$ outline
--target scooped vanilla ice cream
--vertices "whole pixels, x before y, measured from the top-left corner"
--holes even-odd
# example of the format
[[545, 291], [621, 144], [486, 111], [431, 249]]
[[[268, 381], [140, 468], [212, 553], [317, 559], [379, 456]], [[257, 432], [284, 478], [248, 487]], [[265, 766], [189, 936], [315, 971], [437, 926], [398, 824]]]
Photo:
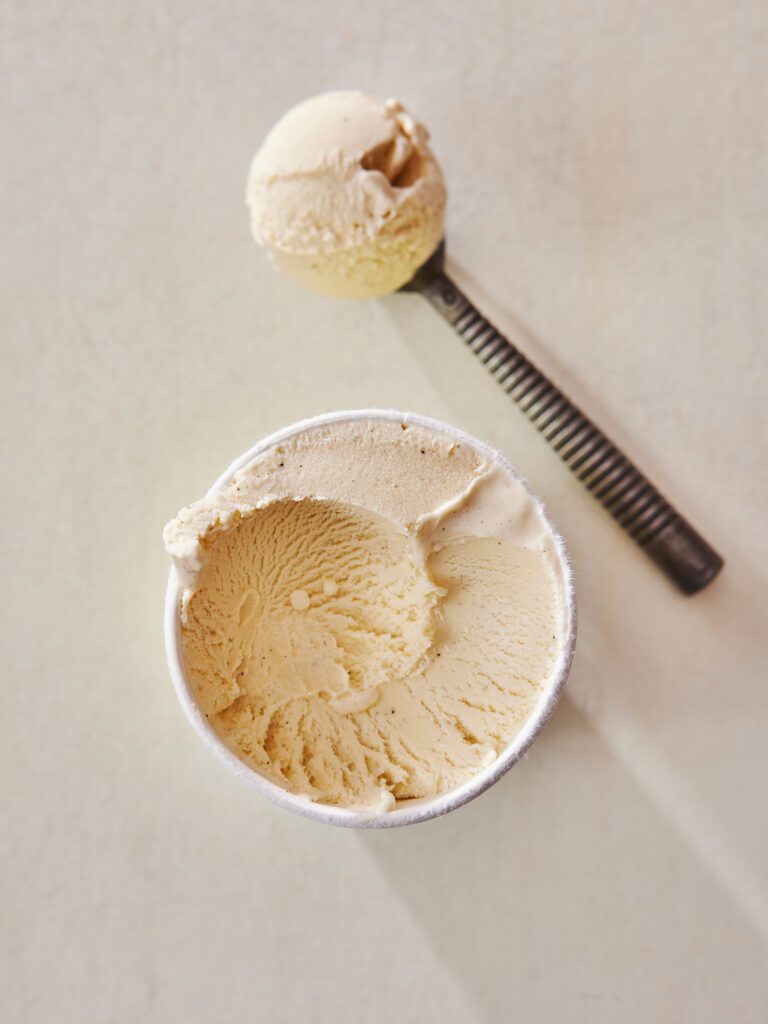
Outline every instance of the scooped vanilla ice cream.
[[399, 801], [443, 793], [465, 782], [497, 757], [520, 730], [560, 670], [570, 629], [567, 572], [559, 543], [527, 488], [501, 464], [467, 444], [403, 420], [380, 418], [333, 422], [311, 427], [265, 449], [210, 496], [182, 510], [166, 527], [164, 538], [181, 584], [181, 640], [186, 671], [201, 708], [220, 738], [247, 764], [278, 786], [309, 799], [342, 807], [388, 809]]
[[446, 192], [441, 170], [428, 145], [428, 132], [395, 99], [382, 102], [355, 90], [319, 95], [294, 107], [272, 129], [252, 162], [246, 193], [255, 240], [268, 251], [276, 267], [314, 291], [330, 295], [361, 298], [378, 296], [394, 291], [407, 282], [437, 247], [442, 234]]

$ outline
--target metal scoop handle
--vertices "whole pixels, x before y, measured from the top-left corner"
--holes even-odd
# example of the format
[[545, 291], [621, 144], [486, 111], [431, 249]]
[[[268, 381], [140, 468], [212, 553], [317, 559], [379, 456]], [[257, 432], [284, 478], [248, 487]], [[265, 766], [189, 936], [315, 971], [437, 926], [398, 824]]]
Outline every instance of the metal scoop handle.
[[639, 469], [536, 367], [487, 320], [442, 269], [443, 245], [417, 273], [405, 289], [420, 292], [451, 325], [509, 395], [516, 402], [572, 471], [639, 545], [684, 593], [692, 595], [707, 585], [724, 565], [723, 560], [713, 549], [656, 489]]

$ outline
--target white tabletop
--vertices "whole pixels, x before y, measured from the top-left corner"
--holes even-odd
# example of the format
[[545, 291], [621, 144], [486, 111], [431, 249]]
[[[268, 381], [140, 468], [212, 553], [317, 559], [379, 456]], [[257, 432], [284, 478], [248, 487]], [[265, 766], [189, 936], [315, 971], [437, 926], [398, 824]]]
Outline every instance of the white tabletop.
[[[443, 3], [92, 2], [11, 1], [2, 16], [4, 154], [2, 296], [3, 448], [3, 686], [0, 1019], [11, 1022], [436, 1022], [764, 1022], [768, 1014], [768, 671], [766, 667], [768, 360], [768, 86], [765, 0], [628, 0]], [[359, 834], [307, 822], [264, 803], [216, 764], [183, 719], [166, 672], [161, 625], [167, 565], [160, 538], [163, 523], [264, 433], [322, 410], [384, 405], [440, 417], [503, 449], [544, 497], [573, 551], [580, 609], [580, 639], [567, 694], [531, 754], [488, 794], [446, 818], [403, 830]], [[401, 295], [368, 304], [314, 298], [273, 274], [250, 240], [242, 193], [250, 155], [275, 118], [302, 97], [337, 86], [397, 95], [428, 123], [452, 191], [447, 227], [451, 270], [485, 309], [629, 452], [728, 560], [720, 580], [692, 600], [681, 597], [588, 495], [423, 299]]]

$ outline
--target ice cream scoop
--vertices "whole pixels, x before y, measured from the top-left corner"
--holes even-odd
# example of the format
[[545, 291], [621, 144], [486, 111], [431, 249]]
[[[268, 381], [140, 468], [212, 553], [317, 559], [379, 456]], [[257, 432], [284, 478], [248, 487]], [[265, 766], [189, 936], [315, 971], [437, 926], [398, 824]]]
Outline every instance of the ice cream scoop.
[[395, 99], [382, 102], [357, 91], [327, 93], [308, 100], [291, 109], [270, 132], [252, 163], [246, 193], [254, 236], [270, 255], [276, 267], [312, 290], [335, 296], [365, 298], [388, 294], [406, 283], [437, 247], [442, 235], [446, 193], [441, 170], [429, 147], [427, 131]]
[[723, 559], [677, 511], [627, 456], [486, 318], [444, 271], [441, 236], [446, 195], [440, 168], [428, 146], [426, 130], [393, 99], [383, 103], [355, 91], [320, 95], [294, 108], [274, 128], [253, 160], [247, 193], [254, 236], [270, 253], [276, 266], [314, 290], [337, 296], [375, 297], [400, 288], [422, 293], [465, 341], [583, 483], [640, 546], [684, 593], [693, 594], [711, 582], [723, 566]]
[[182, 701], [200, 733], [241, 777], [284, 806], [334, 823], [358, 825], [402, 824], [440, 813], [482, 791], [519, 757], [550, 712], [568, 670], [574, 637], [573, 592], [563, 546], [537, 500], [501, 455], [453, 429], [410, 415], [374, 411], [328, 415], [268, 438], [240, 460], [203, 499], [185, 508], [165, 527], [165, 544], [175, 563], [167, 602], [169, 660]]

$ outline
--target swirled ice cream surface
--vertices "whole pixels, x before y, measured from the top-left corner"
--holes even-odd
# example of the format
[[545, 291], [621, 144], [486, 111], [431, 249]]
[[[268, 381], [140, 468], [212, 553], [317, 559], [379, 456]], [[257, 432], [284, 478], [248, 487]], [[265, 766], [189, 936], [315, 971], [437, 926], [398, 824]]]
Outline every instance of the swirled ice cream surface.
[[183, 509], [165, 528], [164, 538], [180, 583], [181, 640], [186, 671], [201, 708], [219, 737], [246, 763], [278, 786], [311, 800], [343, 807], [389, 809], [398, 801], [441, 794], [467, 781], [499, 755], [522, 727], [559, 670], [569, 629], [566, 568], [559, 543], [527, 488], [501, 464], [464, 442], [402, 420], [370, 419], [326, 423], [293, 435], [261, 452], [212, 495]]

